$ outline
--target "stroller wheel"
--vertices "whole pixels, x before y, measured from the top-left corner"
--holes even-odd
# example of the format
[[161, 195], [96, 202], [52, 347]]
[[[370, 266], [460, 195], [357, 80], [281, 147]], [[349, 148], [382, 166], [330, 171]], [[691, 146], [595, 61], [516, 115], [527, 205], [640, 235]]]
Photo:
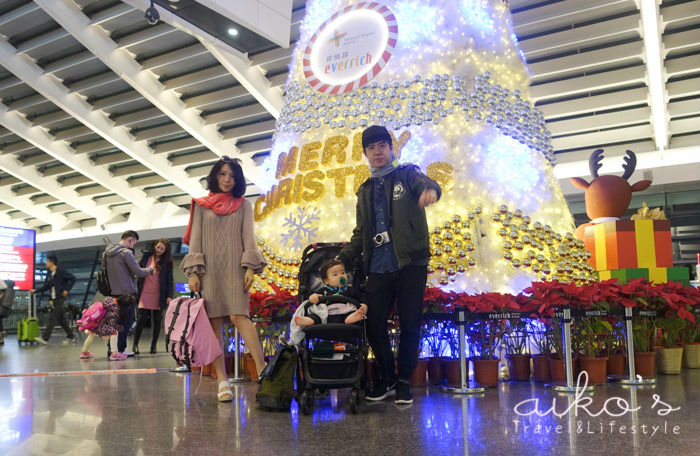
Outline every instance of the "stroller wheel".
[[359, 389], [353, 389], [350, 396], [350, 407], [351, 411], [354, 415], [358, 413], [358, 407], [360, 399]]
[[303, 415], [308, 415], [311, 413], [312, 403], [312, 397], [308, 391], [304, 391], [300, 396], [298, 401], [299, 409]]

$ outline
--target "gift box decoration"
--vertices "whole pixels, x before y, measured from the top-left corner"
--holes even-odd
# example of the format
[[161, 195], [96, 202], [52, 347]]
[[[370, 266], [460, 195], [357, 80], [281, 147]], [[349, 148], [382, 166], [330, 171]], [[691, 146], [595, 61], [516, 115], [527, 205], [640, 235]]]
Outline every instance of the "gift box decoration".
[[597, 271], [599, 280], [607, 280], [613, 278], [617, 278], [621, 283], [625, 283], [632, 279], [645, 278], [650, 282], [655, 283], [679, 282], [688, 287], [690, 280], [689, 269], [682, 267], [667, 267], [665, 268], [625, 268], [613, 270], [609, 270]]
[[598, 271], [609, 271], [619, 269], [650, 268], [673, 268], [670, 226], [670, 222], [666, 220], [616, 220], [592, 225], [585, 228], [584, 239], [586, 247], [591, 253], [589, 263]]

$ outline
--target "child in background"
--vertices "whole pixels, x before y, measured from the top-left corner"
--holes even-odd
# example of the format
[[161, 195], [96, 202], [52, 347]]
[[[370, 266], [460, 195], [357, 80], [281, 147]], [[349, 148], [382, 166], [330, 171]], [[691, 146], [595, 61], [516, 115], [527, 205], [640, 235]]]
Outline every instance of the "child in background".
[[[336, 259], [329, 259], [320, 267], [320, 274], [324, 283], [326, 286], [322, 294], [315, 293], [309, 296], [309, 302], [315, 305], [319, 305], [319, 298], [330, 295], [340, 295], [351, 298], [361, 303], [365, 299], [351, 287], [347, 285], [347, 274], [344, 266], [342, 262]], [[327, 305], [327, 318], [326, 323], [338, 323], [353, 324], [363, 319], [367, 311], [367, 305], [363, 302], [358, 309], [352, 304], [347, 303], [332, 303]], [[323, 318], [311, 308], [309, 314], [305, 316], [297, 315], [294, 318], [294, 323], [300, 327], [323, 323]]]
[[[80, 359], [87, 359], [94, 358], [94, 354], [89, 352], [89, 348], [97, 337], [101, 337], [106, 340], [115, 335], [122, 330], [124, 317], [121, 306], [117, 299], [110, 297], [106, 297], [103, 303], [106, 312], [95, 331], [85, 331], [88, 336], [85, 341], [80, 355]], [[119, 355], [123, 360], [128, 356], [113, 352], [111, 356]], [[123, 307], [128, 308], [128, 303], [125, 302]]]

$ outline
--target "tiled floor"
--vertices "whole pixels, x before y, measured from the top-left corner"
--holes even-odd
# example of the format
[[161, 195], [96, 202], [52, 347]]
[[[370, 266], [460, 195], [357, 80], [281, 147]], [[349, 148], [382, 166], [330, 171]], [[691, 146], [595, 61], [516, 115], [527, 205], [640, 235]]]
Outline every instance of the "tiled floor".
[[[72, 375], [0, 378], [0, 454], [21, 455], [196, 455], [241, 454], [268, 455], [289, 454], [312, 455], [529, 455], [696, 455], [700, 453], [700, 371], [686, 370], [679, 376], [660, 376], [656, 388], [630, 389], [611, 384], [579, 399], [578, 417], [572, 396], [556, 396], [534, 383], [504, 383], [478, 397], [454, 397], [433, 387], [415, 389], [416, 398], [413, 405], [400, 407], [389, 401], [371, 405], [363, 404], [359, 415], [350, 414], [345, 390], [318, 400], [312, 416], [300, 416], [295, 403], [288, 414], [258, 411], [255, 404], [256, 385], [245, 383], [233, 386], [235, 399], [231, 404], [216, 403], [216, 381], [205, 377], [197, 394], [198, 375], [174, 374], [160, 370], [151, 374]], [[11, 336], [0, 349], [0, 373], [162, 368], [173, 366], [169, 354], [146, 355], [120, 362], [107, 362], [105, 346], [94, 347], [99, 359], [79, 361], [77, 346], [61, 346], [57, 337], [49, 347], [19, 347]], [[563, 416], [518, 416], [513, 408], [527, 399], [540, 399], [539, 412], [548, 410], [556, 398], [556, 411]], [[589, 396], [592, 403], [585, 408], [593, 415], [600, 411], [607, 400], [606, 413], [591, 417], [582, 407]], [[532, 410], [532, 401], [521, 404], [520, 413]], [[666, 404], [681, 408], [662, 416]], [[621, 411], [620, 407], [639, 408], [636, 412]]]

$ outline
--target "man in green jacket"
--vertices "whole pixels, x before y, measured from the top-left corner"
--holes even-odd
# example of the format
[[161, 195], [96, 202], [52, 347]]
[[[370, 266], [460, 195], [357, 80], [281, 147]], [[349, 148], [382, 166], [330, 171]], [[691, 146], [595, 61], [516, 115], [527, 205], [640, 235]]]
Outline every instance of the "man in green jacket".
[[[418, 167], [410, 164], [399, 165], [392, 151], [392, 139], [385, 127], [372, 126], [363, 131], [362, 140], [363, 151], [370, 165], [370, 178], [361, 185], [357, 193], [356, 224], [350, 242], [340, 251], [339, 258], [348, 264], [361, 253], [365, 272], [368, 276], [365, 290], [368, 305], [367, 324], [367, 335], [381, 373], [381, 382], [365, 398], [371, 401], [379, 401], [394, 395], [396, 404], [412, 404], [413, 398], [410, 388], [410, 378], [417, 363], [424, 295], [430, 251], [428, 226], [424, 208], [440, 199], [441, 189], [437, 183], [422, 173]], [[388, 335], [387, 320], [395, 304], [398, 308], [400, 327], [400, 340], [398, 356], [398, 374], [394, 369], [394, 359]]]

